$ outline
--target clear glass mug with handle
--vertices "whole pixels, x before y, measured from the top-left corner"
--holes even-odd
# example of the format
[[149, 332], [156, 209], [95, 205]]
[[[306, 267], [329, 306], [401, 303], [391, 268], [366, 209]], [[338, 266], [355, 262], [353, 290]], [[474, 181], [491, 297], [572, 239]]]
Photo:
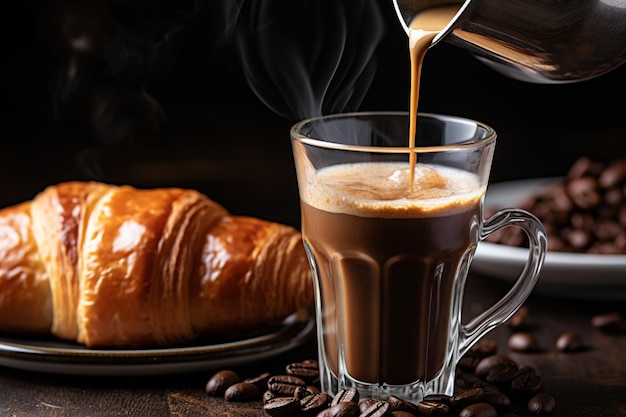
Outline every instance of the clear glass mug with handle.
[[[302, 234], [314, 279], [321, 384], [323, 389], [332, 395], [347, 387], [356, 387], [362, 396], [382, 399], [394, 396], [417, 402], [430, 393], [453, 394], [456, 363], [483, 335], [504, 322], [524, 303], [538, 279], [547, 247], [546, 235], [541, 223], [530, 213], [515, 208], [505, 209], [483, 220], [483, 206], [497, 134], [487, 125], [463, 118], [420, 113], [417, 124], [416, 147], [408, 148], [409, 113], [383, 112], [331, 115], [303, 121], [293, 126], [291, 133], [301, 204]], [[467, 323], [461, 321], [464, 288], [476, 246], [491, 233], [509, 226], [519, 227], [526, 233], [529, 243], [528, 259], [524, 269], [507, 294], [487, 310]]]

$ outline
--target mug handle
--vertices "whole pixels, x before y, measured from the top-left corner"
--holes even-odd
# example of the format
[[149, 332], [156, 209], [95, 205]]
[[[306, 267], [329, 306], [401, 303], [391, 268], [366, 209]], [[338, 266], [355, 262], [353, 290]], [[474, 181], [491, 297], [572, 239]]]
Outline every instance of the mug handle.
[[529, 253], [528, 258], [521, 273], [508, 293], [492, 306], [467, 323], [460, 326], [459, 345], [459, 357], [463, 356], [479, 339], [491, 330], [508, 320], [523, 304], [533, 289], [539, 277], [547, 249], [547, 239], [545, 229], [539, 220], [533, 214], [521, 209], [504, 209], [495, 213], [489, 218], [484, 220], [483, 226], [479, 238], [481, 242], [490, 234], [505, 227], [520, 227], [528, 237], [529, 245]]

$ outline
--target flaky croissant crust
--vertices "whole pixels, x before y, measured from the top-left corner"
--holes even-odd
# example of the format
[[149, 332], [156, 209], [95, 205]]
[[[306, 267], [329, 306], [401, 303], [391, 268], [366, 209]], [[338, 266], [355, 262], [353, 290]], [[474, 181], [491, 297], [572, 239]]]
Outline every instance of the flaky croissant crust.
[[142, 189], [91, 182], [72, 181], [50, 186], [30, 201], [0, 210], [0, 333], [50, 333], [62, 339], [76, 341], [90, 347], [140, 347], [174, 345], [191, 341], [203, 336], [230, 335], [271, 324], [312, 303], [313, 294], [310, 270], [299, 232], [292, 227], [251, 217], [230, 215], [226, 209], [197, 191], [177, 188]]

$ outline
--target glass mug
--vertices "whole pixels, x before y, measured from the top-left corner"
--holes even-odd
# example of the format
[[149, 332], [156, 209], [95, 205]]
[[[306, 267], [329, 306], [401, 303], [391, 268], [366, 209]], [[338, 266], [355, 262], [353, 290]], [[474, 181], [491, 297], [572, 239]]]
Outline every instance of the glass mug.
[[[534, 287], [542, 267], [547, 245], [545, 230], [534, 216], [520, 209], [504, 209], [483, 220], [483, 206], [497, 134], [487, 125], [463, 118], [421, 113], [417, 121], [416, 146], [408, 149], [409, 114], [400, 112], [339, 113], [301, 121], [292, 127], [291, 134], [301, 205], [302, 233], [314, 280], [321, 388], [332, 395], [347, 387], [356, 387], [363, 398], [387, 399], [391, 395], [416, 402], [431, 393], [452, 395], [454, 389], [455, 367], [459, 359], [486, 333], [507, 320], [524, 302]], [[520, 227], [529, 238], [529, 254], [525, 267], [507, 294], [487, 310], [467, 323], [461, 321], [464, 286], [477, 244], [491, 233], [508, 226]]]

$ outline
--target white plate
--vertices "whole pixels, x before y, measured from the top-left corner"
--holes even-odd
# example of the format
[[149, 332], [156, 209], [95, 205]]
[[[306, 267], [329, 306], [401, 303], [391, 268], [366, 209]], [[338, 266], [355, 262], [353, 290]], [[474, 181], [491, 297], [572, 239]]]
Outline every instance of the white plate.
[[307, 310], [302, 310], [295, 313], [276, 326], [253, 334], [248, 334], [236, 339], [222, 340], [207, 344], [201, 343], [173, 348], [145, 349], [90, 349], [74, 343], [65, 342], [54, 339], [34, 339], [7, 337], [0, 337], [0, 365], [25, 370], [61, 374], [114, 376], [129, 375], [169, 374], [194, 372], [243, 364], [272, 357], [301, 345], [314, 333], [314, 316]]
[[[558, 252], [553, 251], [547, 253], [542, 271], [536, 288], [538, 292], [548, 293], [552, 295], [567, 297], [626, 300], [626, 255], [604, 255]], [[485, 242], [481, 242], [478, 246], [472, 266], [472, 271], [492, 277], [510, 281], [517, 278], [528, 256], [527, 249]], [[509, 207], [517, 207], [524, 198], [555, 178], [543, 178], [494, 183], [488, 187], [485, 203], [485, 209]]]

